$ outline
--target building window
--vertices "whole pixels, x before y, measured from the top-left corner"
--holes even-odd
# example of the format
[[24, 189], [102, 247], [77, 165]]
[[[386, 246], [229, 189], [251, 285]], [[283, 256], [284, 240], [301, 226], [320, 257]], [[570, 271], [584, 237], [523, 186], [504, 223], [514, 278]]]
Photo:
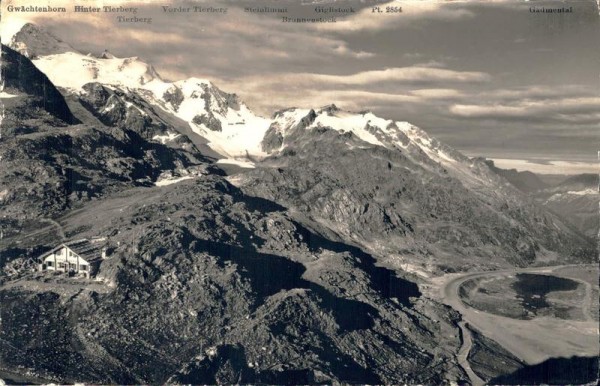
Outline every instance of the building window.
[[64, 269], [65, 267], [65, 263], [61, 262], [58, 263], [58, 268], [60, 269]]
[[46, 263], [48, 267], [53, 267], [53, 262], [51, 261], [47, 261]]
[[88, 269], [87, 265], [80, 265], [80, 270], [83, 271], [87, 271]]

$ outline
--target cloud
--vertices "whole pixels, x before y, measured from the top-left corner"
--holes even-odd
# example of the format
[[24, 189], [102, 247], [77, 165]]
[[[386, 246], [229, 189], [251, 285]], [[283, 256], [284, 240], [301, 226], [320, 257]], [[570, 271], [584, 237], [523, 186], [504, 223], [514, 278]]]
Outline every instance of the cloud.
[[[430, 111], [438, 106], [432, 106], [450, 99], [460, 100], [466, 95], [458, 89], [436, 87], [429, 88], [415, 87], [415, 85], [432, 84], [432, 85], [481, 83], [490, 79], [488, 74], [477, 72], [464, 72], [445, 69], [422, 67], [404, 67], [370, 71], [362, 71], [345, 75], [305, 73], [294, 73], [255, 75], [231, 79], [220, 79], [217, 83], [227, 90], [233, 90], [247, 100], [252, 108], [263, 114], [270, 114], [275, 109], [293, 106], [311, 108], [331, 103], [337, 103], [343, 108], [351, 110], [375, 109], [402, 104], [418, 104]], [[263, 96], [257, 99], [257, 95]]]
[[[252, 109], [263, 115], [270, 115], [274, 110], [291, 107], [306, 108], [315, 108], [333, 103], [346, 110], [356, 111], [368, 109], [376, 109], [382, 106], [405, 104], [418, 104], [424, 101], [424, 97], [401, 92], [391, 93], [353, 89], [339, 89], [327, 84], [315, 84], [310, 87], [296, 85], [293, 81], [282, 88], [282, 82], [273, 81], [273, 83], [253, 82], [239, 80], [233, 85], [233, 89], [247, 101]], [[253, 95], [262, 95], [262, 98], [245, 98]]]
[[544, 85], [530, 85], [525, 87], [521, 87], [509, 89], [499, 89], [491, 90], [481, 93], [476, 97], [479, 99], [486, 99], [514, 101], [525, 99], [560, 99], [568, 97], [597, 96], [597, 89], [588, 85], [574, 84], [564, 84], [562, 85], [554, 85], [550, 86]]
[[370, 52], [362, 51], [358, 51], [358, 52], [350, 50], [345, 44], [340, 44], [340, 45], [336, 47], [333, 51], [339, 55], [344, 56], [349, 56], [360, 59], [365, 58], [370, 58], [375, 56], [375, 54]]
[[455, 89], [418, 89], [416, 90], [412, 90], [411, 94], [422, 97], [430, 99], [446, 99], [464, 97], [465, 93]]
[[600, 111], [600, 97], [581, 97], [579, 98], [567, 98], [548, 100], [533, 100], [529, 99], [521, 100], [511, 104], [457, 104], [450, 106], [449, 112], [457, 116], [471, 118], [497, 119], [510, 118], [516, 118], [528, 120], [548, 120], [572, 122], [577, 122], [581, 119], [588, 121], [590, 117], [594, 117], [596, 112]]
[[390, 68], [379, 70], [365, 71], [347, 75], [306, 74], [292, 75], [292, 77], [301, 77], [311, 78], [317, 81], [333, 84], [358, 85], [367, 85], [382, 82], [406, 82], [423, 83], [456, 82], [460, 83], [465, 82], [485, 82], [491, 79], [490, 75], [482, 72], [477, 72], [459, 71], [429, 67], [414, 67]]
[[435, 60], [430, 60], [426, 62], [420, 62], [413, 65], [416, 67], [446, 67], [446, 64], [443, 62]]

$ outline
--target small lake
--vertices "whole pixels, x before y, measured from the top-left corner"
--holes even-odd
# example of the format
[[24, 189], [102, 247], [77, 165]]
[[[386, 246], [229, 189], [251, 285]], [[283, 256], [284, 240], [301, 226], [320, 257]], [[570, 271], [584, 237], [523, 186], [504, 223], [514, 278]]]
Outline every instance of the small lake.
[[554, 306], [547, 302], [546, 295], [552, 292], [563, 291], [573, 291], [577, 289], [580, 284], [573, 280], [554, 276], [537, 274], [520, 273], [516, 275], [516, 281], [511, 284], [512, 289], [517, 293], [517, 297], [521, 302], [524, 309], [532, 313], [536, 314], [543, 309], [554, 308], [558, 315], [568, 311], [568, 308], [562, 309], [559, 307]]

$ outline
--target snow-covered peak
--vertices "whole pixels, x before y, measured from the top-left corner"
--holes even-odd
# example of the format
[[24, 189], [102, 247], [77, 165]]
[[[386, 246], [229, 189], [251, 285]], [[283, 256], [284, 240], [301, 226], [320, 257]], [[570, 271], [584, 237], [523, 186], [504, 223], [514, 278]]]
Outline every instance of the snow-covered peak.
[[412, 159], [415, 163], [429, 169], [443, 170], [456, 177], [471, 187], [480, 186], [486, 186], [495, 182], [486, 167], [478, 164], [447, 145], [430, 136], [423, 130], [409, 122], [386, 119], [379, 117], [371, 112], [364, 112], [356, 113], [342, 110], [332, 105], [315, 110], [294, 108], [280, 111], [274, 114], [273, 121], [263, 143], [263, 147], [270, 151], [281, 151], [293, 142], [298, 130], [309, 130], [317, 128], [328, 128], [344, 133], [350, 132], [367, 146], [380, 146], [390, 149], [396, 149], [402, 151], [405, 156]]
[[153, 81], [139, 87], [151, 93], [143, 93], [145, 98], [156, 105], [187, 122], [195, 133], [208, 140], [208, 146], [226, 158], [244, 160], [261, 158], [267, 155], [261, 148], [260, 144], [270, 124], [269, 120], [255, 114], [234, 94], [227, 93], [221, 90], [209, 80], [196, 78], [190, 78], [172, 83]]
[[209, 80], [196, 78], [188, 78], [188, 79], [176, 82], [174, 84], [181, 89], [184, 98], [187, 100], [199, 99], [205, 102], [207, 108], [214, 112], [224, 116], [227, 115], [229, 109], [239, 110], [240, 106], [240, 102], [238, 98], [235, 94], [230, 94], [222, 91], [211, 82]]
[[415, 133], [420, 133], [419, 129], [407, 122], [396, 122], [392, 120], [381, 118], [370, 112], [355, 113], [339, 109], [334, 104], [317, 110], [303, 109], [288, 109], [275, 113], [273, 128], [285, 138], [293, 130], [308, 130], [316, 128], [327, 128], [336, 130], [342, 133], [351, 132], [361, 140], [370, 144], [391, 148], [406, 147], [409, 141], [408, 134], [415, 136], [415, 141], [425, 144]]
[[85, 84], [92, 82], [97, 82], [107, 85], [130, 88], [139, 88], [154, 80], [160, 80], [159, 76], [153, 68], [136, 57], [126, 58], [117, 58], [112, 55], [108, 58], [98, 58], [76, 52], [65, 52], [65, 53], [43, 56], [33, 61], [35, 65], [51, 79], [55, 85], [76, 91], [80, 91]]
[[[278, 112], [270, 119], [256, 115], [234, 94], [227, 93], [221, 90], [209, 80], [194, 77], [174, 82], [164, 81], [152, 67], [138, 58], [119, 58], [108, 52], [96, 57], [71, 50], [37, 57], [33, 62], [57, 86], [70, 89], [77, 93], [85, 93], [83, 86], [88, 83], [98, 83], [136, 94], [150, 104], [156, 106], [188, 123], [192, 131], [207, 140], [207, 145], [227, 159], [242, 162], [249, 161], [254, 162], [294, 144], [297, 133], [317, 128], [326, 128], [345, 133], [353, 133], [351, 146], [356, 146], [356, 140], [364, 142], [364, 146], [379, 146], [402, 151], [404, 155], [426, 168], [443, 170], [475, 185], [488, 184], [488, 175], [478, 164], [446, 145], [429, 136], [426, 132], [407, 122], [384, 119], [370, 112], [348, 112], [332, 104], [315, 110], [292, 108]], [[30, 37], [37, 33], [35, 27], [28, 27], [22, 36]], [[50, 37], [51, 41], [65, 49], [73, 49], [62, 44], [59, 39]]]
[[199, 89], [210, 88], [214, 87], [213, 83], [209, 80], [195, 77], [191, 77], [184, 80], [179, 81], [175, 82], [182, 90], [186, 95], [190, 96]]
[[102, 54], [99, 57], [99, 58], [104, 59], [115, 59], [116, 57], [111, 53], [107, 50], [104, 50]]
[[72, 51], [36, 57], [33, 63], [48, 76], [55, 85], [68, 89], [76, 93], [86, 93], [82, 86], [93, 82], [135, 93], [150, 103], [188, 122], [193, 131], [208, 140], [208, 146], [224, 156], [230, 158], [262, 157], [266, 154], [262, 151], [260, 143], [270, 124], [269, 120], [256, 115], [235, 95], [224, 92], [208, 80], [194, 77], [174, 82], [167, 82], [162, 79], [152, 66], [135, 57], [121, 59], [106, 51], [97, 57]]

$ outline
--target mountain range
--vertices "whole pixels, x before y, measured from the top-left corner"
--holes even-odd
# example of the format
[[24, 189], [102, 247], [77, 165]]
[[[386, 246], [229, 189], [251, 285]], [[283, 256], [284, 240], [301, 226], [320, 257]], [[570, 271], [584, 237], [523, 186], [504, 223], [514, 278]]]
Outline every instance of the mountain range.
[[[596, 261], [594, 239], [522, 191], [482, 159], [468, 158], [411, 123], [380, 118], [368, 111], [347, 112], [334, 105], [281, 110], [266, 118], [255, 114], [237, 95], [224, 92], [208, 80], [193, 78], [172, 82], [162, 79], [154, 68], [138, 58], [118, 58], [107, 51], [96, 55], [84, 54], [34, 24], [26, 24], [2, 50], [3, 106], [0, 183], [0, 270], [0, 321], [0, 369], [47, 382], [138, 383], [436, 383], [465, 380], [466, 374], [453, 360], [461, 344], [457, 313], [421, 293], [420, 285], [440, 273], [504, 267]], [[30, 271], [38, 254], [69, 238], [106, 238], [110, 252], [94, 282], [84, 283], [57, 278], [45, 279]]]
[[[106, 52], [96, 56], [82, 54], [48, 33], [43, 47], [60, 47], [55, 53], [40, 50], [36, 44], [44, 33], [32, 25], [26, 25], [13, 39], [12, 46], [34, 56], [34, 64], [56, 84], [90, 110], [90, 99], [94, 99], [93, 113], [104, 122], [126, 121], [129, 109], [143, 113], [149, 110], [156, 115], [178, 120], [178, 125], [165, 124], [164, 132], [153, 130], [152, 139], [168, 142], [185, 135], [207, 156], [218, 158], [217, 164], [230, 164], [255, 169], [230, 179], [246, 186], [255, 195], [274, 200], [302, 213], [339, 235], [391, 260], [412, 265], [419, 271], [435, 271], [437, 267], [422, 263], [421, 255], [450, 256], [441, 265], [463, 264], [478, 258], [499, 257], [511, 264], [531, 264], [537, 259], [566, 259], [594, 254], [593, 242], [551, 213], [542, 210], [481, 160], [468, 158], [409, 123], [382, 119], [369, 112], [352, 113], [330, 106], [312, 109], [289, 109], [274, 113], [271, 118], [263, 118], [253, 113], [236, 95], [223, 92], [210, 81], [194, 78], [173, 82], [164, 81], [152, 66], [136, 58], [118, 58]], [[121, 98], [110, 97], [98, 98], [95, 88], [99, 87], [120, 94]], [[294, 186], [297, 180], [303, 186]]]
[[486, 162], [494, 172], [504, 177], [520, 190], [532, 198], [539, 204], [556, 213], [562, 218], [574, 226], [582, 233], [592, 239], [597, 240], [600, 230], [600, 216], [598, 215], [599, 191], [600, 182], [598, 174], [584, 174], [569, 176], [552, 175], [548, 176], [539, 176], [531, 172], [524, 171], [520, 172], [514, 169], [508, 170], [497, 168], [492, 161], [488, 160]]

